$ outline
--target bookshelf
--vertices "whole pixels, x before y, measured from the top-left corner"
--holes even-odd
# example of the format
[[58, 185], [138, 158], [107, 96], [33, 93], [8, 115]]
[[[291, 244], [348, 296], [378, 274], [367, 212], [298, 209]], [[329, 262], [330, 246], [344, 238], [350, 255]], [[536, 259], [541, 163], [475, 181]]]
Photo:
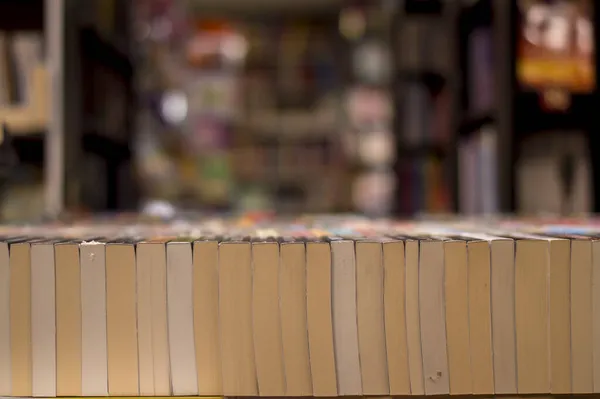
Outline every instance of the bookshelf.
[[[136, 153], [145, 196], [162, 198], [184, 207], [211, 209], [257, 210], [272, 209], [282, 212], [349, 210], [352, 196], [345, 194], [346, 181], [344, 160], [339, 139], [340, 99], [343, 93], [339, 70], [346, 55], [338, 31], [338, 4], [330, 2], [303, 4], [296, 2], [258, 2], [250, 7], [245, 3], [210, 4], [192, 1], [176, 7], [186, 17], [184, 34], [170, 38], [169, 43], [150, 38], [142, 44], [148, 48], [141, 61], [139, 79], [148, 82], [140, 92], [146, 126], [139, 129], [140, 147], [152, 147]], [[164, 122], [152, 103], [176, 91], [187, 99], [186, 119], [177, 123]], [[212, 43], [237, 43], [243, 47], [238, 55], [231, 55]]]
[[458, 72], [461, 83], [458, 90], [459, 104], [457, 108], [456, 142], [457, 146], [456, 193], [457, 211], [468, 214], [486, 214], [514, 211], [513, 185], [514, 171], [514, 157], [513, 138], [515, 95], [513, 60], [514, 48], [511, 24], [514, 19], [513, 1], [479, 0], [462, 6], [459, 12], [458, 23]]
[[[130, 158], [129, 141], [132, 128], [131, 109], [134, 105], [131, 84], [134, 70], [128, 46], [128, 2], [99, 1], [93, 4], [70, 0], [1, 0], [0, 5], [0, 30], [10, 37], [25, 36], [31, 32], [42, 35], [43, 63], [29, 68], [31, 76], [25, 94], [20, 96], [29, 99], [26, 103], [0, 107], [0, 122], [5, 123], [15, 140], [15, 146], [23, 162], [31, 162], [43, 168], [44, 214], [57, 215], [66, 207], [72, 209], [84, 206], [96, 210], [128, 208], [136, 194], [122, 188], [136, 188], [128, 174], [127, 162]], [[90, 185], [87, 175], [95, 175], [95, 184]]]
[[396, 115], [394, 125], [397, 143], [397, 213], [407, 215], [422, 213], [443, 213], [455, 211], [456, 206], [456, 155], [453, 150], [456, 143], [455, 129], [457, 117], [457, 90], [460, 82], [455, 61], [457, 14], [459, 5], [454, 2], [428, 1], [413, 1], [407, 0], [396, 10], [391, 39], [395, 51], [395, 70], [394, 95]]
[[[62, 183], [62, 133], [55, 109], [60, 106], [61, 93], [55, 90], [60, 71], [62, 48], [60, 42], [62, 20], [59, 15], [62, 9], [62, 0], [49, 2], [42, 0], [2, 0], [0, 4], [0, 33], [2, 37], [2, 85], [2, 105], [0, 105], [0, 122], [5, 124], [13, 139], [13, 144], [24, 167], [14, 171], [13, 181], [21, 184], [40, 185], [40, 190], [34, 189], [27, 197], [38, 196], [46, 211], [57, 209], [60, 202], [60, 193], [57, 189]], [[43, 167], [43, 176], [35, 176], [35, 183], [22, 176], [22, 169]], [[22, 187], [15, 188], [18, 192]], [[30, 177], [28, 172], [24, 174]]]
[[[131, 159], [132, 134], [134, 129], [134, 110], [136, 106], [134, 94], [134, 56], [131, 27], [131, 2], [107, 1], [93, 1], [88, 3], [76, 2], [65, 12], [68, 20], [66, 41], [65, 72], [72, 78], [64, 82], [65, 101], [68, 107], [65, 111], [65, 133], [69, 135], [65, 162], [76, 167], [67, 169], [68, 176], [64, 190], [64, 205], [69, 208], [102, 211], [120, 209], [131, 209], [137, 205], [137, 187], [132, 176]], [[88, 175], [96, 176], [92, 181]]]

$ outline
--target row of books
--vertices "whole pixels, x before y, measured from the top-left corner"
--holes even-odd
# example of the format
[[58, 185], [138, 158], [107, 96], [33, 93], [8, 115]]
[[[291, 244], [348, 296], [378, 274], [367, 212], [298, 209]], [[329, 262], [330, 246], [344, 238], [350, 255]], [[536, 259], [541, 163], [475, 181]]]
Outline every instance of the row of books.
[[449, 91], [445, 90], [434, 95], [425, 83], [419, 82], [411, 82], [405, 84], [405, 96], [401, 115], [403, 126], [402, 141], [407, 145], [412, 146], [416, 146], [424, 144], [438, 144], [442, 145], [448, 143], [453, 133], [451, 127], [450, 121], [452, 104]]
[[0, 250], [0, 396], [140, 396], [166, 395], [295, 396], [589, 393], [600, 392], [600, 334], [600, 296], [594, 288], [600, 277], [600, 222], [596, 220], [553, 221], [533, 220], [462, 220], [403, 222], [344, 216], [309, 216], [286, 220], [262, 216], [237, 219], [197, 218], [188, 214], [186, 222], [152, 222], [133, 217], [79, 222], [73, 225], [2, 226]]
[[453, 48], [448, 45], [448, 41], [447, 30], [443, 23], [441, 25], [439, 18], [428, 16], [412, 16], [403, 22], [399, 35], [400, 45], [403, 50], [401, 56], [398, 60], [400, 67], [406, 70], [421, 70], [426, 69], [443, 73], [449, 70], [452, 58], [450, 52]]
[[494, 67], [493, 40], [492, 28], [487, 27], [480, 27], [471, 32], [468, 37], [468, 89], [468, 96], [467, 107], [470, 113], [477, 115], [492, 111], [496, 106], [495, 96]]
[[478, 214], [496, 214], [499, 210], [498, 199], [499, 195], [498, 178], [498, 141], [496, 129], [491, 125], [486, 125], [479, 130], [460, 140], [458, 147], [459, 208], [461, 213], [469, 215]]
[[450, 194], [448, 176], [446, 164], [442, 161], [434, 156], [427, 157], [410, 157], [399, 162], [399, 178], [402, 185], [399, 191], [399, 209], [403, 214], [438, 213], [446, 213], [451, 211], [452, 207], [452, 200]]

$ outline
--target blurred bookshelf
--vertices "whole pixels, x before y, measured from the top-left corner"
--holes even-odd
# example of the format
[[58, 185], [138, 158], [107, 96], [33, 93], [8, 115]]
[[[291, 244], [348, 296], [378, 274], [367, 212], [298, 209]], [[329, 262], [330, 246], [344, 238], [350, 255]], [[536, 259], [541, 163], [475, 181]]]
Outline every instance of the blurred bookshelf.
[[498, 55], [496, 49], [492, 1], [477, 1], [470, 4], [462, 9], [459, 18], [459, 45], [458, 54], [461, 79], [464, 83], [460, 92], [458, 138], [458, 206], [458, 211], [467, 214], [493, 214], [500, 212], [499, 196], [500, 188], [498, 182], [498, 134], [496, 119], [498, 103], [497, 98], [498, 94], [495, 67]]
[[[338, 30], [338, 4], [334, 2], [298, 8], [265, 1], [259, 12], [245, 8], [243, 4], [223, 8], [191, 2], [186, 6], [174, 6], [172, 10], [146, 19], [151, 26], [176, 14], [187, 16], [181, 18], [185, 33], [180, 36], [146, 40], [144, 50], [146, 68], [140, 77], [141, 99], [139, 142], [136, 152], [138, 171], [143, 178], [147, 197], [159, 197], [185, 207], [237, 210], [274, 209], [283, 213], [299, 212], [307, 209], [324, 212], [349, 209], [349, 196], [343, 193], [346, 169], [339, 142], [340, 102], [343, 82], [340, 61], [346, 58]], [[178, 122], [164, 114], [164, 98], [182, 98], [185, 120]]]
[[[129, 134], [132, 130], [129, 118], [133, 96], [129, 86], [134, 70], [129, 58], [131, 52], [127, 45], [128, 14], [129, 2], [98, 1], [85, 3], [69, 0], [1, 0], [0, 8], [0, 122], [6, 125], [11, 135], [20, 160], [11, 183], [14, 188], [7, 193], [3, 204], [8, 210], [2, 216], [9, 219], [33, 218], [47, 214], [56, 215], [66, 208], [111, 209], [127, 207], [108, 189], [98, 191], [98, 187], [113, 187], [116, 174], [125, 174], [128, 168], [114, 165], [127, 157]], [[19, 203], [32, 203], [36, 205], [15, 213]], [[91, 183], [88, 177], [94, 175], [96, 183], [113, 176], [112, 180], [100, 185]], [[125, 187], [135, 186], [131, 182], [119, 184]], [[90, 167], [95, 162], [97, 167]]]
[[456, 161], [455, 146], [457, 111], [457, 93], [459, 81], [456, 73], [457, 67], [455, 60], [458, 3], [435, 1], [406, 1], [398, 10], [392, 35], [396, 50], [396, 80], [395, 85], [396, 119], [395, 126], [398, 152], [397, 171], [398, 180], [397, 201], [397, 212], [404, 215], [412, 215], [420, 213], [447, 213], [455, 210]]
[[4, 171], [11, 175], [10, 184], [4, 194], [0, 209], [2, 217], [16, 219], [21, 218], [25, 215], [40, 215], [44, 210], [45, 193], [43, 188], [51, 183], [44, 175], [44, 155], [43, 144], [48, 125], [49, 106], [49, 76], [47, 64], [52, 55], [45, 47], [47, 27], [44, 1], [38, 0], [11, 1], [4, 0], [0, 2], [0, 122], [11, 136], [11, 142], [20, 160], [10, 171]]

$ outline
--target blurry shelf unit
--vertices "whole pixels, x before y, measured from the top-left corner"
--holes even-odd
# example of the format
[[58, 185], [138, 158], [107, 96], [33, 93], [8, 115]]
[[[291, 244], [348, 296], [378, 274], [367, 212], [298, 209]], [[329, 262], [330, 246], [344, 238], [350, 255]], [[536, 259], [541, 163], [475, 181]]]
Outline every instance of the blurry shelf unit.
[[[23, 193], [29, 193], [26, 202], [30, 205], [23, 205], [23, 217], [32, 217], [57, 208], [60, 202], [58, 190], [62, 180], [62, 154], [60, 146], [62, 132], [57, 130], [53, 112], [61, 98], [54, 96], [56, 70], [59, 53], [53, 44], [60, 35], [60, 29], [55, 28], [63, 23], [53, 18], [62, 7], [62, 0], [0, 0], [0, 18], [1, 66], [0, 124], [5, 125], [13, 138], [13, 145], [21, 162], [13, 172], [16, 184], [11, 189], [2, 205], [4, 213], [8, 203], [19, 203]], [[36, 204], [33, 210], [31, 204]]]
[[458, 139], [458, 177], [458, 211], [467, 214], [491, 214], [498, 213], [500, 209], [498, 199], [499, 192], [498, 179], [498, 132], [496, 124], [497, 96], [498, 88], [495, 81], [496, 66], [495, 62], [498, 55], [494, 45], [494, 30], [493, 9], [492, 0], [479, 0], [471, 3], [461, 9], [459, 20], [459, 44], [458, 54], [462, 85], [460, 92], [459, 123], [457, 131]]
[[[71, 44], [71, 63], [68, 67], [72, 69], [74, 78], [66, 86], [73, 109], [71, 120], [73, 138], [78, 145], [73, 148], [72, 162], [77, 162], [84, 171], [73, 177], [78, 182], [67, 202], [73, 207], [96, 211], [130, 209], [137, 206], [137, 191], [133, 178], [131, 164], [132, 156], [131, 152], [135, 103], [133, 89], [134, 69], [131, 41], [131, 2], [108, 0], [95, 0], [88, 4], [80, 1], [74, 5], [75, 10], [73, 32], [76, 38]], [[98, 176], [94, 183], [85, 178], [84, 173]]]
[[315, 212], [334, 212], [345, 207], [341, 198], [347, 199], [340, 187], [343, 182], [343, 161], [337, 147], [339, 135], [339, 109], [340, 76], [339, 54], [341, 50], [337, 21], [336, 4], [296, 14], [277, 9], [273, 12], [265, 11], [260, 20], [255, 15], [241, 21], [250, 45], [243, 73], [246, 82], [242, 95], [242, 110], [235, 124], [234, 142], [231, 149], [234, 155], [234, 169], [236, 184], [240, 189], [240, 197], [252, 196], [254, 192], [262, 192], [266, 202], [280, 212], [288, 213], [308, 211]]
[[[38, 134], [46, 129], [48, 117], [48, 87], [49, 83], [47, 69], [43, 62], [38, 65], [30, 65], [33, 61], [30, 39], [34, 36], [41, 36], [43, 41], [45, 23], [44, 0], [0, 0], [0, 31], [2, 46], [0, 57], [2, 64], [2, 92], [10, 91], [9, 77], [8, 70], [12, 67], [16, 69], [15, 74], [16, 78], [26, 80], [26, 92], [22, 94], [25, 100], [14, 104], [2, 94], [0, 104], [0, 123], [6, 124], [12, 135], [21, 135]], [[28, 54], [23, 54], [22, 36], [27, 36]], [[30, 75], [22, 78], [17, 75], [26, 72]], [[10, 53], [11, 59], [10, 63], [6, 58]], [[38, 39], [34, 46], [41, 44]], [[36, 61], [44, 61], [40, 59]]]
[[458, 2], [446, 2], [439, 0], [405, 0], [397, 12], [394, 21], [391, 40], [395, 48], [395, 66], [394, 98], [396, 113], [394, 127], [397, 140], [397, 161], [396, 165], [397, 187], [397, 214], [412, 215], [422, 213], [448, 213], [456, 210], [456, 155], [454, 151], [456, 143], [457, 108], [459, 78], [455, 56], [457, 45]]
[[24, 105], [11, 105], [0, 107], [0, 123], [6, 125], [13, 136], [36, 135], [41, 131], [45, 131], [47, 127], [49, 111], [48, 106], [49, 93], [48, 92], [48, 80], [47, 71], [44, 66], [38, 66], [34, 68], [31, 80], [30, 93], [27, 93], [28, 102]]

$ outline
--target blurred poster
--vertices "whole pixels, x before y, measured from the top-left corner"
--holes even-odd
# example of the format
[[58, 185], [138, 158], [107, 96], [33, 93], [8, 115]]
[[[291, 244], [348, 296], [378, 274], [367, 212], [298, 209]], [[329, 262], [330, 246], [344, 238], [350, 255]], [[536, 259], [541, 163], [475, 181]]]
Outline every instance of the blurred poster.
[[519, 2], [520, 24], [517, 40], [517, 78], [522, 87], [527, 89], [542, 90], [550, 88], [558, 88], [580, 93], [594, 91], [596, 83], [594, 54], [595, 50], [593, 27], [593, 0], [523, 0]]

